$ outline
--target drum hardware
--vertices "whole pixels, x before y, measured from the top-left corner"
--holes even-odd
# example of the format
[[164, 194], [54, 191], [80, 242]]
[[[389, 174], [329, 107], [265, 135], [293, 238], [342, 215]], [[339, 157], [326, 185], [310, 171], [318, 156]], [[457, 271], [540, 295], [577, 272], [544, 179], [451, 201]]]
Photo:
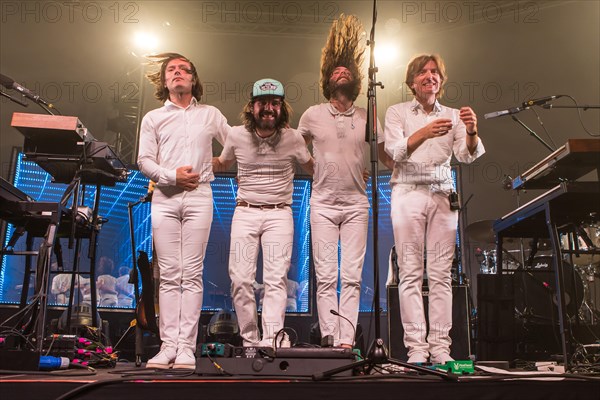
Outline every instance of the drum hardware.
[[[480, 248], [476, 248], [475, 255], [476, 259], [480, 266], [480, 273], [485, 274], [495, 274], [497, 271], [497, 253], [495, 249], [489, 250], [483, 250]], [[503, 254], [506, 256], [503, 260], [502, 271], [513, 271], [522, 268], [522, 263], [507, 250], [503, 248]], [[521, 252], [518, 250], [512, 250], [516, 252]]]
[[[494, 220], [481, 220], [469, 224], [465, 230], [465, 234], [472, 240], [478, 242], [489, 244], [495, 244], [495, 234], [493, 228]], [[506, 238], [505, 242], [509, 243], [513, 242], [512, 238]]]
[[591, 265], [593, 264], [600, 265], [600, 224], [596, 221], [592, 221], [591, 223], [571, 224], [568, 231], [561, 236], [561, 241], [562, 249], [571, 256], [572, 263], [576, 265]]

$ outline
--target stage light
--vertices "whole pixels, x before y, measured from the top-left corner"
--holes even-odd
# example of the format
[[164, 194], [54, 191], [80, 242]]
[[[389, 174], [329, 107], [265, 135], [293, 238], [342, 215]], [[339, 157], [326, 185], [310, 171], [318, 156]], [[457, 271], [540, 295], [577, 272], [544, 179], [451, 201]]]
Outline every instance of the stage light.
[[133, 41], [137, 49], [144, 51], [149, 52], [155, 51], [158, 47], [159, 42], [157, 37], [155, 35], [145, 32], [136, 32], [133, 37]]
[[376, 63], [379, 65], [392, 65], [398, 60], [400, 51], [397, 45], [393, 43], [388, 42], [376, 43], [375, 55]]

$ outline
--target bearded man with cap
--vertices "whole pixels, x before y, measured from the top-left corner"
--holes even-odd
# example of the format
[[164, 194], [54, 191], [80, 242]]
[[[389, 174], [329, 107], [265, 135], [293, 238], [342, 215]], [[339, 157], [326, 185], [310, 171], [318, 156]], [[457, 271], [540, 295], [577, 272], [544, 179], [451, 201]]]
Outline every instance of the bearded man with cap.
[[[365, 139], [367, 110], [353, 105], [361, 90], [361, 74], [360, 69], [363, 59], [364, 47], [359, 43], [364, 30], [356, 16], [346, 16], [342, 15], [332, 25], [327, 42], [322, 51], [321, 64], [321, 84], [323, 95], [328, 101], [311, 107], [301, 116], [298, 129], [308, 144], [312, 143], [315, 165], [311, 199], [311, 231], [313, 254], [317, 283], [317, 305], [321, 337], [332, 336], [334, 347], [352, 347], [358, 315], [363, 264], [366, 248], [370, 205], [366, 194], [365, 167], [368, 145]], [[341, 246], [342, 256], [340, 267], [341, 290], [338, 302], [338, 242]], [[333, 315], [332, 311], [338, 312], [343, 318]], [[381, 146], [380, 153], [386, 154]]]
[[203, 262], [212, 222], [213, 208], [212, 192], [210, 183], [214, 178], [212, 167], [212, 144], [214, 138], [223, 145], [229, 129], [226, 119], [215, 107], [199, 103], [202, 95], [202, 88], [196, 69], [190, 60], [177, 53], [167, 53], [153, 56], [154, 63], [161, 67], [159, 71], [148, 75], [149, 80], [156, 86], [155, 98], [165, 103], [163, 107], [148, 112], [141, 122], [138, 164], [141, 172], [156, 183], [152, 201], [151, 211], [153, 239], [160, 272], [159, 297], [160, 316], [159, 329], [162, 343], [160, 352], [146, 363], [146, 368], [179, 368], [194, 369], [196, 362], [194, 355], [203, 297]]
[[[229, 272], [232, 283], [232, 296], [244, 346], [259, 346], [272, 347], [276, 333], [283, 328], [287, 297], [286, 278], [290, 266], [293, 243], [293, 217], [291, 209], [295, 163], [299, 163], [308, 173], [312, 174], [313, 161], [303, 139], [295, 130], [288, 128], [291, 108], [285, 100], [283, 84], [273, 79], [261, 79], [254, 84], [251, 99], [246, 105], [241, 115], [244, 125], [233, 127], [222, 152], [214, 164], [221, 170], [227, 170], [236, 160], [238, 182], [237, 203], [231, 226], [231, 243], [229, 255]], [[253, 285], [256, 275], [259, 244], [262, 248], [264, 295], [262, 307], [262, 341], [258, 326], [257, 309]]]

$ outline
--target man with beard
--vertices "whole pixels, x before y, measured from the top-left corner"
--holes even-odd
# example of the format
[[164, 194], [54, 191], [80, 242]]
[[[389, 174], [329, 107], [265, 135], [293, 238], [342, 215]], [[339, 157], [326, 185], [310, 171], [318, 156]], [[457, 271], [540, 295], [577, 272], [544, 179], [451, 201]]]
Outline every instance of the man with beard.
[[183, 368], [194, 369], [196, 362], [194, 355], [203, 296], [202, 276], [204, 256], [212, 222], [213, 204], [210, 182], [214, 179], [212, 168], [212, 144], [213, 138], [223, 144], [229, 130], [225, 117], [214, 107], [198, 103], [203, 92], [195, 66], [187, 58], [175, 53], [165, 53], [153, 57], [160, 66], [160, 71], [147, 76], [156, 88], [155, 97], [164, 103], [163, 107], [149, 112], [142, 120], [138, 164], [141, 172], [157, 184], [153, 193], [151, 212], [153, 239], [160, 272], [159, 301], [160, 313], [159, 329], [162, 343], [160, 352], [146, 363], [148, 368]]
[[[276, 333], [283, 328], [287, 298], [286, 279], [290, 265], [293, 243], [293, 217], [291, 208], [293, 189], [294, 163], [297, 162], [312, 175], [313, 161], [301, 136], [294, 130], [288, 128], [291, 109], [285, 100], [283, 84], [273, 79], [261, 79], [254, 84], [251, 99], [240, 115], [245, 125], [232, 128], [221, 154], [214, 164], [225, 171], [237, 160], [238, 180], [237, 204], [232, 221], [229, 272], [232, 283], [232, 296], [244, 346], [272, 346]], [[262, 310], [262, 341], [257, 322], [257, 309], [253, 285], [255, 282], [259, 244], [262, 248], [264, 295]]]
[[[392, 178], [391, 213], [396, 250], [398, 254], [400, 309], [404, 332], [404, 343], [408, 351], [408, 363], [425, 363], [431, 354], [430, 362], [442, 364], [451, 361], [449, 332], [452, 326], [452, 302], [451, 267], [455, 246], [458, 217], [457, 207], [451, 205], [450, 195], [454, 189], [450, 163], [453, 153], [459, 162], [470, 163], [486, 151], [478, 137], [476, 113], [469, 107], [463, 107], [459, 110], [442, 106], [438, 100], [443, 94], [442, 86], [447, 79], [444, 63], [438, 55], [422, 55], [412, 59], [407, 68], [406, 83], [415, 97], [412, 101], [393, 105], [387, 111], [385, 121], [385, 149], [395, 162]], [[422, 291], [425, 251], [427, 255], [427, 275], [429, 291], [429, 333], [424, 313]]]
[[[354, 16], [341, 16], [333, 24], [326, 44], [322, 51], [321, 66], [321, 85], [324, 96], [329, 102], [310, 107], [301, 117], [298, 129], [308, 144], [312, 143], [315, 165], [311, 199], [311, 231], [313, 254], [317, 283], [317, 304], [321, 337], [333, 337], [333, 346], [352, 348], [354, 342], [354, 332], [358, 317], [362, 271], [367, 239], [369, 207], [364, 176], [368, 145], [365, 140], [367, 110], [353, 105], [361, 90], [361, 79], [360, 66], [363, 60], [364, 47], [359, 46], [359, 40], [363, 30], [359, 20]], [[339, 302], [337, 297], [338, 279], [338, 242], [341, 243], [342, 256], [340, 269], [341, 287]], [[332, 311], [338, 312], [343, 318], [333, 315]]]

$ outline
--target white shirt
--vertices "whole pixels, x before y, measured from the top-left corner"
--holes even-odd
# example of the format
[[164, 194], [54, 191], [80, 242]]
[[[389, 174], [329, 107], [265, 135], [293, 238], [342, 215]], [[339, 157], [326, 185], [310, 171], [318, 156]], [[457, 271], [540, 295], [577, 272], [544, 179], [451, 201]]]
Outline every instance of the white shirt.
[[[441, 190], [453, 189], [453, 183], [450, 162], [453, 153], [458, 161], [469, 164], [486, 152], [480, 137], [474, 153], [470, 154], [466, 144], [466, 127], [459, 117], [459, 110], [443, 106], [436, 101], [433, 112], [427, 114], [417, 100], [413, 98], [413, 101], [401, 103], [389, 107], [386, 113], [384, 137], [386, 152], [391, 156], [395, 163], [390, 183], [395, 184], [424, 185], [434, 185]], [[453, 127], [446, 135], [426, 140], [409, 155], [407, 147], [408, 138], [418, 130], [435, 120], [442, 118], [452, 120]]]
[[274, 149], [262, 143], [258, 147], [251, 136], [257, 133], [251, 133], [243, 126], [232, 127], [228, 136], [222, 153], [219, 158], [221, 162], [237, 160], [238, 186], [237, 200], [258, 205], [287, 203], [292, 204], [294, 165], [294, 160], [303, 165], [309, 161], [311, 156], [302, 137], [294, 129], [282, 129], [281, 138]]
[[180, 107], [169, 100], [166, 101], [163, 107], [148, 112], [142, 120], [138, 161], [139, 169], [149, 178], [156, 183], [158, 188], [162, 186], [176, 186], [176, 169], [183, 166], [192, 165], [192, 171], [200, 174], [199, 183], [205, 183], [214, 180], [212, 168], [212, 138], [223, 144], [230, 129], [225, 118], [217, 108], [209, 105], [199, 104], [193, 97], [189, 106], [185, 108]]
[[315, 169], [312, 188], [311, 205], [353, 206], [370, 207], [366, 194], [366, 185], [363, 178], [363, 174], [367, 154], [368, 144], [365, 140], [366, 118], [366, 109], [357, 107], [353, 107], [344, 113], [338, 113], [329, 102], [311, 106], [302, 116], [299, 123], [298, 130], [301, 134], [312, 139], [315, 162]]

